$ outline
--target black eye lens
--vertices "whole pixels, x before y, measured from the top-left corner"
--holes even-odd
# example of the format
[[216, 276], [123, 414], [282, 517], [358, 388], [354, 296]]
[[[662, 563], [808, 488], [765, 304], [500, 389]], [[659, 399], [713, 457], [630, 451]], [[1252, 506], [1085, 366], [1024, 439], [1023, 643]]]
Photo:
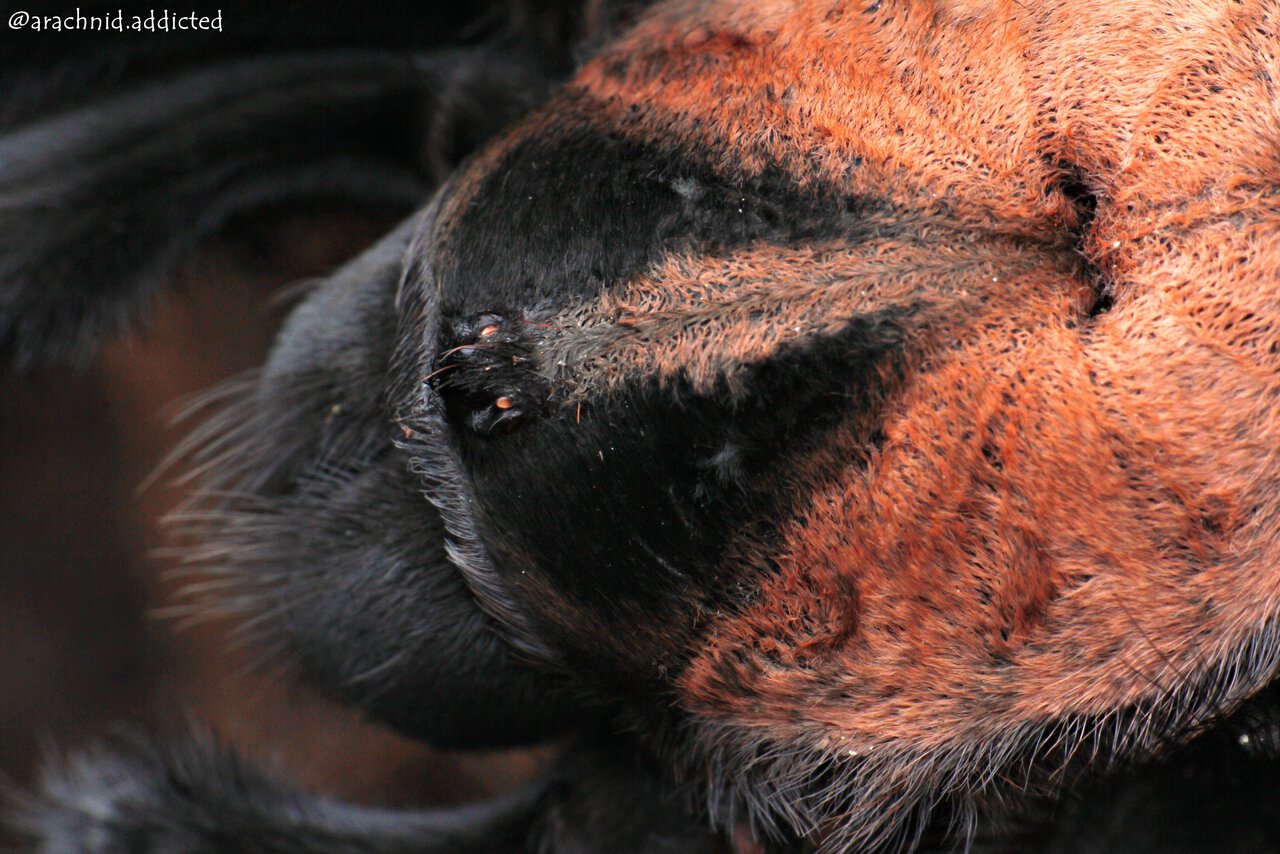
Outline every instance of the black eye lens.
[[466, 419], [469, 426], [476, 432], [483, 435], [491, 435], [497, 433], [508, 433], [513, 431], [523, 423], [525, 414], [523, 409], [511, 395], [501, 395], [488, 402], [479, 403], [468, 415]]
[[453, 346], [458, 347], [479, 342], [490, 341], [500, 336], [506, 325], [506, 318], [500, 314], [488, 312], [466, 317], [452, 325]]

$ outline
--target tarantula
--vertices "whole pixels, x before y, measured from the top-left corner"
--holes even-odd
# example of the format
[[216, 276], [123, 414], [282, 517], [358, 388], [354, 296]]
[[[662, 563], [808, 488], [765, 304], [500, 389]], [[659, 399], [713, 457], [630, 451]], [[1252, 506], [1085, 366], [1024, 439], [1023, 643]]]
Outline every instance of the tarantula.
[[71, 766], [22, 819], [49, 851], [840, 851], [968, 845], [996, 850], [1275, 849], [1280, 834], [1258, 791], [1277, 791], [1274, 681], [1280, 596], [1280, 195], [1280, 4], [1258, 1], [1219, 7], [1151, 0], [671, 1], [509, 10], [513, 27], [465, 47], [466, 14], [421, 11], [417, 26], [325, 21], [335, 39], [299, 38], [235, 56], [209, 44], [135, 61], [109, 81], [41, 82], [48, 62], [15, 48], [8, 86], [43, 96], [15, 103], [0, 150], [0, 356], [18, 372], [79, 360], [140, 316], [185, 247], [246, 207], [317, 194], [420, 204], [397, 229], [314, 288], [291, 315], [262, 371], [224, 393], [223, 408], [188, 446], [203, 479], [196, 559], [231, 582], [221, 607], [253, 616], [262, 644], [281, 649], [306, 677], [374, 719], [424, 741], [459, 748], [570, 740], [551, 783], [459, 811], [374, 811], [302, 795], [204, 741], [147, 745]]

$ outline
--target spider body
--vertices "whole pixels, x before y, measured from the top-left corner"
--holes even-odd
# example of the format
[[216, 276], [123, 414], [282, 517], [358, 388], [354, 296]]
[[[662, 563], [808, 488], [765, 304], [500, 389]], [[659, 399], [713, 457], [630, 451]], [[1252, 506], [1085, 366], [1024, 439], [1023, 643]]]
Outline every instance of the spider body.
[[[374, 850], [856, 850], [964, 843], [1085, 850], [1135, 837], [1092, 838], [1085, 819], [1047, 807], [1067, 784], [1164, 755], [1201, 757], [1208, 782], [1233, 764], [1198, 734], [1254, 721], [1243, 744], [1268, 744], [1238, 766], [1271, 780], [1269, 727], [1280, 581], [1277, 361], [1280, 9], [1261, 1], [1210, 14], [1191, 3], [1002, 2], [663, 2], [647, 10], [590, 8], [576, 21], [593, 47], [558, 89], [555, 63], [508, 68], [482, 51], [467, 62], [351, 57], [340, 73], [301, 58], [270, 64], [277, 88], [261, 91], [232, 68], [97, 106], [106, 124], [63, 118], [14, 133], [0, 179], [41, 201], [125, 182], [109, 151], [160, 175], [173, 168], [144, 141], [167, 124], [194, 163], [256, 145], [276, 172], [206, 171], [180, 202], [211, 191], [226, 209], [314, 189], [395, 196], [426, 174], [421, 212], [317, 287], [293, 313], [268, 364], [193, 443], [217, 570], [235, 582], [231, 607], [268, 616], [259, 632], [335, 695], [414, 737], [465, 748], [578, 734], [562, 769], [569, 787], [492, 804], [475, 813], [361, 814], [324, 802], [300, 820], [273, 787], [224, 757], [175, 762], [164, 753], [80, 768], [33, 823], [49, 841], [91, 831], [206, 847], [229, 825], [246, 848], [299, 821], [321, 853], [356, 840]], [[67, 234], [48, 216], [20, 224], [38, 249], [9, 249], [0, 351], [24, 367], [83, 351], [153, 285], [139, 274], [191, 236], [147, 219], [98, 273], [103, 289], [50, 300], [39, 261]], [[433, 105], [400, 147], [349, 140], [370, 178], [347, 181], [327, 157], [296, 170], [288, 155], [327, 97], [388, 118], [416, 99]], [[501, 95], [509, 127], [459, 108], [452, 88]], [[92, 154], [68, 188], [48, 173], [77, 151]], [[124, 780], [96, 825], [83, 816], [113, 775]], [[150, 216], [158, 202], [138, 180], [126, 201]], [[91, 261], [92, 245], [53, 266], [59, 276]], [[231, 140], [223, 102], [253, 131]]]

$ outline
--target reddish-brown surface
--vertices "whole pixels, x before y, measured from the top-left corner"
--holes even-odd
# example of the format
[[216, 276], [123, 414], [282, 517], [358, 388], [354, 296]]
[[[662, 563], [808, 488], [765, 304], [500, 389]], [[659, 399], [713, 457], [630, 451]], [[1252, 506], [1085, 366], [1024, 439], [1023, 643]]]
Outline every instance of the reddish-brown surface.
[[[746, 46], [741, 57], [718, 48], [715, 74], [667, 56], [660, 66], [693, 80], [664, 90], [669, 111], [697, 111], [738, 149], [802, 167], [796, 178], [842, 179], [835, 166], [861, 157], [849, 189], [892, 186], [896, 204], [967, 232], [922, 232], [936, 282], [912, 288], [914, 299], [937, 302], [917, 366], [902, 392], [888, 400], [884, 443], [865, 472], [856, 467], [815, 493], [792, 531], [778, 581], [745, 618], [724, 626], [684, 679], [695, 707], [777, 727], [802, 706], [804, 737], [850, 750], [944, 750], [1071, 714], [1104, 714], [1158, 697], [1239, 656], [1279, 602], [1276, 419], [1280, 226], [1274, 189], [1280, 183], [1277, 6], [1258, 2], [1163, 14], [1151, 3], [988, 3], [851, 12], [845, 4], [779, 19], [768, 4], [707, 15], [709, 29]], [[756, 65], [813, 91], [745, 112], [724, 107]], [[1097, 199], [1096, 216], [1075, 248], [1061, 204], [1062, 170], [1074, 170]], [[1114, 307], [1095, 318], [1075, 299], [1096, 275], [1114, 295]], [[587, 84], [627, 101], [647, 98], [635, 81], [614, 87], [608, 57]], [[847, 262], [847, 278], [900, 249], [896, 240], [878, 241]], [[762, 637], [807, 656], [780, 664], [759, 648]], [[858, 591], [835, 616], [829, 604], [850, 584]], [[993, 254], [1007, 233], [1027, 239]], [[802, 130], [829, 125], [841, 130], [830, 137]], [[741, 90], [758, 97], [761, 86], [747, 79]], [[859, 629], [832, 631], [831, 620]]]

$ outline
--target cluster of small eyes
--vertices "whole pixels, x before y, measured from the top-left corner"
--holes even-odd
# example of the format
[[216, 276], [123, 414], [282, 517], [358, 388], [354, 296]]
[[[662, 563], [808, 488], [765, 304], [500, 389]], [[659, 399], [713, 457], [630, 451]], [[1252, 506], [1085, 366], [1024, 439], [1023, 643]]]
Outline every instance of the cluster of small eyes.
[[525, 358], [510, 351], [519, 347], [519, 336], [498, 315], [484, 314], [457, 324], [454, 329], [455, 340], [461, 342], [439, 354], [440, 366], [424, 379], [443, 393], [463, 391], [469, 411], [465, 418], [470, 427], [477, 432], [486, 435], [511, 432], [523, 422], [526, 412], [520, 402], [523, 396], [516, 389], [493, 392], [492, 384], [500, 384], [508, 372], [498, 370], [520, 362]]

